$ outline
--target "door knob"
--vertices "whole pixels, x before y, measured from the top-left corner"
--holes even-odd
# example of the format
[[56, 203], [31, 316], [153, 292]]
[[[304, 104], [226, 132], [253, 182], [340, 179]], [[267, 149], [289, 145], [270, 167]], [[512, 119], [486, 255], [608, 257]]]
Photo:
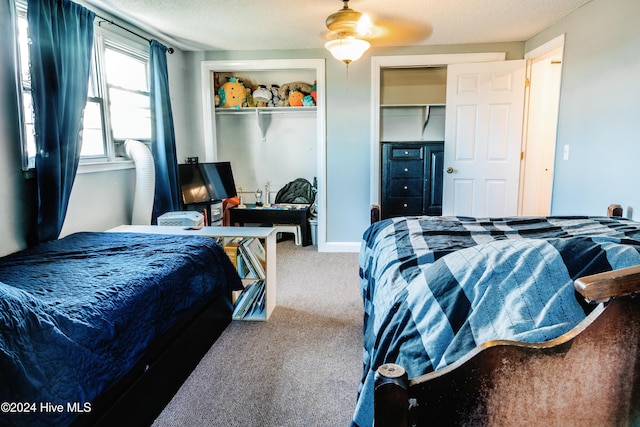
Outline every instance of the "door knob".
[[453, 167], [448, 167], [446, 170], [446, 171], [448, 174], [452, 174], [454, 171]]

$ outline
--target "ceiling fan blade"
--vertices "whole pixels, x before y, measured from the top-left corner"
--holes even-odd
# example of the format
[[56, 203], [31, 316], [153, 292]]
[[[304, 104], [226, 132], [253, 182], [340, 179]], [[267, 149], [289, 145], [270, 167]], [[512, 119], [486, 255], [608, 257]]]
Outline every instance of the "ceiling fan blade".
[[423, 42], [429, 38], [433, 32], [432, 26], [417, 21], [397, 20], [390, 20], [376, 19], [375, 24], [372, 28], [369, 36], [364, 38], [368, 40], [375, 41], [376, 45], [382, 46], [386, 45], [393, 46], [409, 45]]

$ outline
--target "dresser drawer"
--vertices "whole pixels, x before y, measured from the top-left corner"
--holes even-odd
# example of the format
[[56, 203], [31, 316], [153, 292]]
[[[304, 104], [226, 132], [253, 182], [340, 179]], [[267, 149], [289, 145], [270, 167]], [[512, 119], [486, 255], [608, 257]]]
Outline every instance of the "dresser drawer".
[[415, 179], [410, 178], [406, 179], [392, 179], [389, 181], [388, 192], [388, 196], [395, 197], [400, 197], [415, 196], [422, 197], [423, 193], [424, 185], [424, 181], [421, 179]]
[[407, 146], [403, 147], [392, 147], [390, 151], [391, 151], [390, 160], [400, 159], [415, 159], [422, 160], [424, 156], [424, 147], [410, 147]]
[[410, 215], [419, 215], [423, 214], [423, 201], [422, 197], [389, 197], [386, 204], [382, 205], [383, 213], [384, 217]]
[[424, 162], [421, 160], [397, 160], [388, 162], [389, 174], [389, 178], [403, 178], [407, 177], [414, 178], [422, 178], [424, 174]]
[[443, 143], [421, 142], [408, 142], [381, 142], [381, 209], [380, 214], [383, 219], [400, 216], [429, 215], [441, 215], [443, 161]]

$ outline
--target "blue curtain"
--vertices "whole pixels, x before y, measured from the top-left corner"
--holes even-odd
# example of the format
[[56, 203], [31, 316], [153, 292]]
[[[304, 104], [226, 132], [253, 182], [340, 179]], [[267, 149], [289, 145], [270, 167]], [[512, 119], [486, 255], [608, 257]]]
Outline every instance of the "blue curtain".
[[29, 0], [27, 12], [28, 25], [30, 40], [31, 84], [35, 121], [36, 147], [36, 165], [38, 197], [38, 216], [37, 233], [39, 242], [57, 239], [63, 225], [73, 184], [79, 161], [81, 148], [80, 131], [82, 127], [82, 115], [87, 99], [93, 39], [93, 22], [95, 14], [79, 5], [67, 0]]
[[154, 204], [152, 218], [152, 224], [157, 224], [157, 217], [167, 212], [181, 210], [181, 194], [176, 149], [174, 125], [170, 100], [166, 54], [167, 47], [153, 39], [150, 44], [150, 87], [151, 109], [152, 139], [152, 146], [151, 150], [154, 158], [155, 174], [156, 179]]

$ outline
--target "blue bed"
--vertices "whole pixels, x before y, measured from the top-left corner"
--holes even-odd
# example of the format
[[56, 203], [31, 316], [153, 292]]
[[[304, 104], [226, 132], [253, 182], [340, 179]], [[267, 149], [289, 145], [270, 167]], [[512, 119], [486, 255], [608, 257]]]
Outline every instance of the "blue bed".
[[352, 425], [372, 426], [374, 407], [373, 397], [376, 370], [386, 362], [403, 366], [409, 378], [415, 378], [451, 365], [484, 343], [494, 340], [511, 340], [525, 342], [545, 342], [565, 334], [585, 319], [595, 306], [576, 296], [573, 280], [586, 275], [640, 265], [640, 223], [620, 218], [598, 217], [558, 217], [486, 219], [446, 217], [402, 217], [375, 223], [365, 232], [360, 255], [361, 291], [365, 309], [364, 330], [363, 375]]
[[[141, 360], [150, 346], [178, 324], [204, 309], [206, 305], [217, 298], [230, 299], [231, 290], [240, 289], [240, 280], [221, 247], [211, 237], [152, 235], [129, 233], [77, 233], [0, 259], [0, 402], [10, 402], [18, 413], [4, 410], [0, 415], [2, 425], [68, 425], [81, 411], [91, 410], [96, 399], [123, 379]], [[63, 411], [46, 411], [47, 404], [62, 405]]]

